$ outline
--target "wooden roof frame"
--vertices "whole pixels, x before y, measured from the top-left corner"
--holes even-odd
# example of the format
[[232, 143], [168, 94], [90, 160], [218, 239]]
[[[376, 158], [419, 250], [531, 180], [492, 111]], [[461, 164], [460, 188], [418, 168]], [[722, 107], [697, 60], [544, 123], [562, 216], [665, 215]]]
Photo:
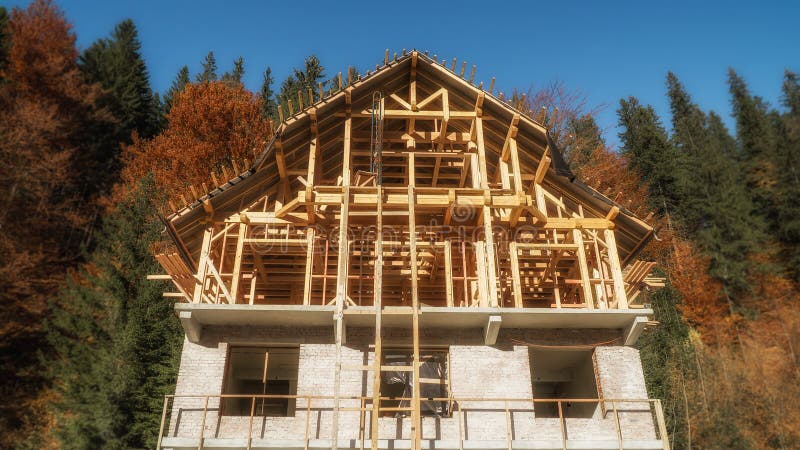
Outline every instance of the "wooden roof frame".
[[[535, 178], [543, 184], [582, 206], [587, 211], [598, 217], [614, 216], [615, 229], [620, 236], [618, 240], [623, 265], [632, 261], [653, 235], [653, 228], [626, 208], [578, 180], [562, 166], [556, 167], [552, 164], [538, 164], [543, 159], [562, 159], [545, 126], [512, 107], [499, 98], [466, 80], [442, 64], [422, 53], [413, 51], [393, 60], [386, 59], [383, 66], [346, 86], [335, 93], [297, 111], [279, 125], [267, 146], [246, 170], [182, 208], [165, 219], [184, 261], [197, 261], [190, 246], [185, 243], [201, 235], [210, 218], [221, 218], [239, 211], [259, 196], [287, 182], [286, 156], [282, 150], [289, 142], [306, 140], [312, 132], [322, 136], [338, 129], [336, 119], [344, 119], [344, 111], [352, 109], [354, 116], [366, 110], [365, 102], [375, 90], [392, 91], [392, 87], [402, 87], [404, 75], [413, 71], [415, 76], [442, 86], [449, 93], [450, 101], [473, 105], [481, 109], [485, 122], [497, 126], [488, 130], [486, 139], [494, 143], [493, 148], [506, 148], [505, 142], [497, 146], [512, 133], [525, 151], [519, 152], [524, 164], [537, 168]], [[447, 131], [458, 130], [451, 124]]]

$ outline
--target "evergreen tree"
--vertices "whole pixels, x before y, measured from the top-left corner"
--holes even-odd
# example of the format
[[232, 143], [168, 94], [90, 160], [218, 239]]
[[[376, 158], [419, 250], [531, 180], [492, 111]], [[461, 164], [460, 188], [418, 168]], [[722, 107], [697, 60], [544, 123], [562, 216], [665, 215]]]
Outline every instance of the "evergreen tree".
[[220, 78], [224, 82], [241, 85], [244, 72], [244, 66], [243, 59], [244, 58], [240, 57], [234, 61], [232, 72], [227, 72]]
[[777, 127], [781, 129], [781, 137], [777, 148], [776, 161], [775, 211], [775, 227], [776, 235], [782, 245], [783, 262], [795, 280], [800, 280], [800, 77], [795, 73], [787, 71], [784, 78], [782, 102], [788, 111], [779, 120]]
[[680, 156], [669, 140], [668, 135], [654, 109], [650, 106], [642, 106], [634, 96], [620, 102], [620, 107], [617, 112], [620, 126], [623, 130], [619, 135], [622, 146], [621, 151], [628, 159], [632, 168], [638, 172], [649, 185], [651, 206], [663, 214], [674, 210], [681, 199], [681, 190], [677, 178], [678, 168], [681, 164]]
[[96, 103], [114, 116], [114, 122], [95, 122], [89, 133], [88, 151], [82, 152], [81, 158], [86, 166], [92, 169], [87, 171], [91, 178], [84, 179], [87, 191], [103, 191], [114, 179], [119, 167], [120, 143], [130, 144], [133, 132], [143, 137], [150, 137], [157, 131], [159, 122], [159, 110], [149, 83], [149, 76], [140, 52], [141, 45], [138, 38], [136, 28], [132, 21], [128, 19], [118, 24], [113, 31], [111, 37], [97, 40], [80, 56], [79, 64], [82, 72], [87, 81], [99, 84], [103, 90], [103, 94]]
[[751, 95], [744, 81], [734, 70], [730, 68], [728, 83], [732, 99], [733, 115], [736, 120], [737, 137], [741, 152], [747, 184], [752, 194], [759, 212], [774, 222], [775, 217], [775, 207], [774, 200], [776, 196], [774, 190], [776, 175], [776, 140], [775, 131], [769, 117], [768, 106], [759, 98]]
[[263, 75], [263, 82], [260, 91], [262, 105], [263, 117], [278, 120], [278, 115], [277, 111], [278, 105], [275, 100], [275, 96], [272, 88], [273, 80], [271, 73], [271, 68], [268, 66]]
[[182, 92], [186, 85], [190, 83], [189, 70], [187, 66], [183, 66], [179, 71], [168, 90], [164, 96], [163, 105], [164, 115], [166, 115], [171, 109], [174, 103], [175, 96], [179, 93]]
[[669, 73], [667, 78], [668, 92], [672, 114], [673, 130], [672, 143], [686, 163], [677, 168], [677, 184], [682, 194], [676, 205], [675, 212], [690, 233], [697, 236], [697, 241], [703, 250], [711, 259], [710, 273], [731, 289], [732, 293], [744, 291], [748, 288], [747, 278], [748, 270], [747, 256], [753, 254], [763, 239], [763, 224], [754, 213], [754, 207], [749, 194], [741, 182], [742, 172], [737, 160], [735, 143], [717, 114], [712, 113], [708, 116], [694, 103], [674, 74]]
[[161, 297], [165, 285], [146, 280], [146, 275], [160, 270], [150, 252], [150, 245], [160, 238], [161, 223], [156, 217], [152, 200], [158, 198], [151, 179], [146, 179], [104, 219], [97, 245], [85, 269], [62, 290], [53, 303], [51, 317], [47, 324], [49, 342], [55, 354], [45, 356], [44, 365], [50, 368], [50, 375], [60, 396], [55, 405], [57, 422], [55, 434], [64, 448], [152, 448], [155, 444], [163, 397], [174, 385], [182, 333], [168, 302]]
[[[305, 59], [304, 70], [293, 69], [293, 73], [284, 80], [281, 86], [281, 92], [279, 98], [284, 102], [292, 101], [295, 106], [294, 110], [297, 111], [298, 92], [301, 92], [306, 105], [314, 101], [307, 98], [307, 93], [309, 89], [316, 98], [319, 93], [318, 84], [325, 78], [324, 68], [316, 56], [312, 55]], [[287, 106], [285, 111], [288, 115], [289, 111]]]
[[206, 82], [217, 81], [217, 69], [216, 60], [213, 52], [210, 51], [206, 56], [202, 64], [202, 69], [201, 73], [196, 76], [196, 82]]

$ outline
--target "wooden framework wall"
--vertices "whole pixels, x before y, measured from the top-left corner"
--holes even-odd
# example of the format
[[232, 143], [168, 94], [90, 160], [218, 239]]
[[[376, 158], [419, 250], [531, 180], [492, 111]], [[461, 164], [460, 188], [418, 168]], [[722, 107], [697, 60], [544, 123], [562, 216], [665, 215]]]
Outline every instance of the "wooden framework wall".
[[[334, 114], [319, 118], [313, 106], [308, 111], [308, 124], [300, 139], [277, 138], [273, 155], [280, 182], [265, 190], [259, 198], [232, 214], [219, 217], [210, 201], [203, 204], [207, 216], [195, 272], [176, 254], [158, 255], [158, 259], [178, 289], [176, 295], [189, 303], [335, 305], [337, 358], [334, 429], [338, 426], [341, 346], [344, 338], [344, 309], [356, 306], [372, 306], [375, 313], [375, 364], [360, 369], [374, 373], [371, 428], [372, 448], [377, 448], [377, 422], [381, 409], [380, 384], [382, 349], [382, 315], [386, 307], [406, 307], [413, 336], [414, 365], [399, 369], [413, 372], [414, 394], [410, 408], [414, 448], [419, 448], [421, 419], [419, 389], [419, 318], [420, 306], [506, 308], [575, 308], [596, 309], [640, 307], [634, 302], [654, 265], [640, 261], [622, 270], [615, 235], [616, 206], [604, 216], [587, 216], [582, 205], [550, 191], [543, 183], [551, 161], [548, 151], [532, 169], [523, 169], [518, 113], [505, 124], [483, 113], [485, 97], [481, 91], [471, 108], [456, 105], [448, 88], [417, 78], [417, 53], [413, 53], [408, 79], [388, 83], [381, 106], [384, 120], [381, 186], [370, 169], [371, 106], [353, 101], [353, 87], [344, 87], [345, 107]], [[487, 138], [487, 120], [494, 124], [491, 138]]]

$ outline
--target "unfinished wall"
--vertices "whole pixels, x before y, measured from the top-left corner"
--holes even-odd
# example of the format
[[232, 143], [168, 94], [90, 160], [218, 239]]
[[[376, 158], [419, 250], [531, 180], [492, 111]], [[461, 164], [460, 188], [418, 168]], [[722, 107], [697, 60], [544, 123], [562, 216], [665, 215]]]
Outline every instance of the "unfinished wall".
[[[449, 348], [452, 394], [454, 398], [519, 399], [532, 398], [528, 348], [524, 343], [575, 345], [607, 341], [619, 335], [618, 330], [502, 330], [496, 346], [484, 346], [481, 330], [423, 330], [421, 336], [422, 345]], [[298, 396], [334, 396], [336, 349], [331, 328], [254, 328], [214, 327], [205, 330], [201, 342], [196, 344], [185, 341], [176, 391], [176, 395], [221, 393], [229, 347], [239, 345], [299, 345]], [[458, 440], [460, 418], [464, 440], [500, 440], [561, 439], [561, 424], [557, 418], [536, 418], [530, 401], [509, 402], [509, 416], [505, 414], [506, 402], [461, 401], [455, 405], [452, 417], [422, 419], [422, 439]], [[255, 417], [252, 427], [252, 437], [268, 439], [304, 439], [307, 426], [309, 439], [331, 439], [333, 400], [313, 400], [310, 406], [305, 399], [298, 398], [294, 417]], [[647, 398], [637, 349], [622, 347], [599, 347], [596, 351], [596, 363], [602, 391], [606, 398]], [[342, 346], [341, 407], [359, 407], [360, 401], [347, 398], [372, 396], [372, 375], [352, 368], [373, 363], [373, 329], [347, 328], [347, 344]], [[169, 416], [169, 436], [197, 437], [201, 426], [204, 397], [176, 400]], [[611, 408], [607, 405], [605, 415], [597, 414], [593, 419], [566, 419], [567, 438], [576, 440], [601, 439], [616, 440], [616, 432]], [[219, 401], [213, 398], [209, 400], [203, 436], [222, 438], [248, 437], [249, 417], [219, 416]], [[625, 439], [641, 439], [654, 437], [652, 418], [646, 408], [617, 405]], [[409, 439], [411, 418], [381, 417], [379, 421], [381, 439]], [[339, 439], [359, 439], [360, 419], [359, 412], [340, 412]], [[411, 345], [410, 329], [385, 329], [384, 347]], [[369, 413], [365, 419], [365, 440], [369, 440]]]

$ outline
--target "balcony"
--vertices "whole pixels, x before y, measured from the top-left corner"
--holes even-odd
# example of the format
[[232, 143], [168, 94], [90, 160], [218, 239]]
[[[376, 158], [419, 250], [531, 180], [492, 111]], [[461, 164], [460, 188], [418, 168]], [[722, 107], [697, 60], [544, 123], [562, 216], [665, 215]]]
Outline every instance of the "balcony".
[[[377, 434], [373, 436], [371, 427], [373, 410], [373, 397], [333, 397], [293, 395], [205, 395], [181, 396], [167, 395], [164, 403], [158, 449], [305, 449], [331, 449], [334, 445], [331, 429], [338, 428], [336, 448], [372, 448], [375, 438], [375, 448], [400, 449], [412, 447], [410, 421], [402, 402], [412, 399], [380, 398], [398, 401], [401, 406], [388, 413], [384, 409], [377, 420]], [[670, 450], [660, 401], [652, 399], [529, 399], [507, 398], [432, 398], [428, 402], [445, 402], [447, 414], [422, 417], [420, 448], [453, 449], [635, 449]], [[261, 405], [271, 401], [294, 401], [292, 417], [276, 417], [260, 414]], [[249, 414], [229, 415], [223, 406], [232, 398], [249, 406]], [[579, 408], [583, 412], [577, 415], [569, 413]]]

